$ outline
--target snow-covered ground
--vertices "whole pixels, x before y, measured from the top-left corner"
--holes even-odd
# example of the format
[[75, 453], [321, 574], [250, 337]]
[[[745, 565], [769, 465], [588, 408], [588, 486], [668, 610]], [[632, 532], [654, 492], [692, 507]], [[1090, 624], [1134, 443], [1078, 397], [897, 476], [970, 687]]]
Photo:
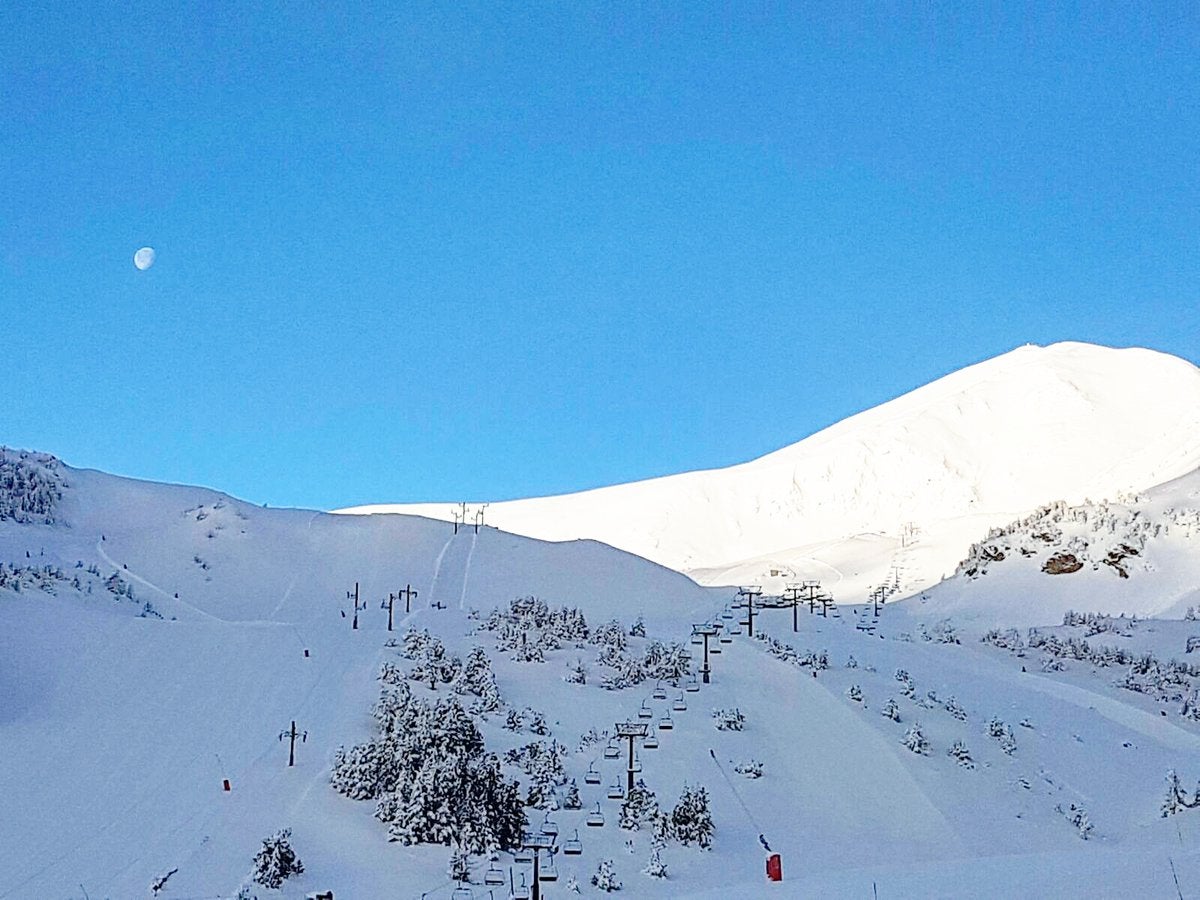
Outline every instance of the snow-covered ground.
[[[477, 722], [490, 749], [500, 752], [542, 739], [566, 745], [565, 770], [579, 785], [584, 808], [551, 812], [563, 842], [579, 829], [583, 854], [556, 857], [559, 878], [542, 895], [563, 898], [571, 875], [594, 897], [588, 879], [602, 859], [612, 859], [626, 897], [834, 897], [1191, 896], [1200, 890], [1200, 809], [1161, 816], [1168, 769], [1190, 787], [1200, 776], [1200, 732], [1189, 669], [1188, 637], [1200, 637], [1200, 622], [1183, 621], [1183, 594], [1156, 608], [1174, 619], [1096, 619], [1027, 632], [1025, 624], [1061, 622], [1060, 598], [1078, 610], [1150, 608], [1167, 578], [1182, 584], [1197, 555], [1179, 518], [1159, 555], [1152, 535], [1125, 580], [1104, 564], [1068, 575], [1043, 575], [1034, 556], [990, 563], [986, 576], [960, 574], [925, 596], [885, 605], [878, 620], [864, 607], [839, 606], [830, 617], [784, 609], [762, 610], [754, 626], [779, 644], [736, 634], [712, 659], [713, 683], [653, 699], [654, 682], [605, 691], [595, 644], [548, 651], [543, 662], [520, 662], [481, 626], [490, 611], [528, 594], [583, 610], [591, 626], [643, 617], [648, 637], [627, 639], [637, 653], [652, 639], [688, 642], [692, 623], [723, 619], [733, 591], [701, 587], [677, 573], [594, 542], [550, 543], [408, 516], [349, 517], [255, 507], [209, 490], [140, 482], [33, 460], [54, 499], [53, 510], [0, 521], [0, 561], [8, 567], [0, 597], [0, 789], [0, 898], [146, 898], [151, 881], [173, 870], [161, 898], [232, 898], [245, 881], [263, 837], [287, 827], [306, 871], [276, 892], [254, 888], [260, 899], [332, 889], [338, 898], [451, 897], [447, 848], [390, 843], [370, 801], [349, 800], [328, 784], [335, 749], [369, 739], [381, 664], [410, 665], [387, 640], [426, 628], [460, 657], [478, 645], [488, 652], [506, 708]], [[674, 720], [657, 749], [639, 750], [645, 782], [669, 810], [686, 783], [707, 788], [716, 829], [711, 851], [667, 842], [665, 883], [643, 874], [651, 835], [617, 828], [618, 803], [605, 795], [625, 767], [580, 738], [636, 716], [643, 705]], [[859, 537], [832, 541], [813, 550], [813, 573], [827, 586], [863, 576], [861, 559], [919, 553], [922, 540]], [[1119, 508], [1114, 521], [1177, 514], [1193, 482], [1184, 480]], [[542, 736], [502, 728], [507, 709], [542, 711], [552, 733]], [[410, 613], [397, 606], [391, 635], [380, 600], [408, 585], [419, 592]], [[1008, 566], [1025, 575], [1030, 594], [1003, 617]], [[784, 882], [766, 883], [760, 832], [783, 858]], [[711, 711], [737, 707], [745, 716], [744, 731], [717, 731]], [[278, 735], [294, 721], [303, 734], [294, 768]], [[473, 859], [473, 896], [486, 898], [486, 859]], [[365, 605], [356, 631], [346, 594], [357, 580]], [[1090, 588], [1101, 577], [1126, 594], [1119, 607]], [[1030, 618], [1037, 591], [1045, 589], [1055, 614]], [[763, 763], [762, 778], [744, 778], [734, 768], [753, 759]], [[588, 684], [563, 680], [577, 660], [588, 670]], [[912, 752], [910, 730], [918, 722], [929, 751]], [[957, 740], [965, 746], [971, 768], [946, 754]], [[597, 802], [606, 820], [599, 829], [584, 823]], [[1022, 628], [980, 640], [995, 623]], [[603, 773], [599, 786], [584, 781], [590, 763]], [[417, 697], [443, 696], [423, 685], [409, 682]], [[990, 612], [977, 620], [967, 615], [974, 601]], [[513, 858], [505, 853], [495, 864], [507, 877]]]

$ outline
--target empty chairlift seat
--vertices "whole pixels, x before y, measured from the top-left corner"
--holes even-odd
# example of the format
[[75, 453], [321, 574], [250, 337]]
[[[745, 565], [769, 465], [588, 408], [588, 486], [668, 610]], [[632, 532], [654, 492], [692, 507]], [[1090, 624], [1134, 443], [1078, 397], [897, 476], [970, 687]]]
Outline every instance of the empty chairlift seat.
[[492, 863], [486, 872], [484, 878], [484, 885], [491, 886], [503, 885], [506, 881], [505, 872], [494, 863]]
[[657, 700], [663, 700], [667, 699], [667, 693], [665, 687], [660, 682], [653, 691], [652, 695], [652, 699]]
[[638, 712], [638, 718], [645, 719], [653, 718], [653, 710], [647, 706], [644, 700]]
[[624, 799], [625, 795], [624, 787], [619, 780], [609, 786], [607, 793], [607, 798], [617, 800]]
[[687, 711], [687, 706], [686, 701], [682, 692], [681, 692], [677, 698], [672, 702], [672, 709], [677, 712]]
[[559, 827], [556, 821], [550, 818], [548, 811], [545, 816], [540, 830], [542, 834], [553, 837], [558, 835], [559, 831]]
[[659, 741], [657, 731], [652, 727], [643, 741], [643, 748], [650, 750], [657, 749], [659, 746]]
[[582, 843], [579, 837], [578, 829], [575, 829], [573, 837], [563, 842], [562, 852], [568, 856], [577, 856], [582, 854]]
[[658, 723], [659, 730], [672, 730], [674, 726], [673, 720], [669, 713], [661, 717]]
[[601, 776], [598, 770], [594, 768], [594, 760], [589, 766], [584, 779], [586, 784], [593, 785], [597, 785], [601, 783]]
[[619, 759], [621, 755], [621, 749], [614, 741], [610, 739], [603, 753], [604, 758], [609, 759]]
[[602, 827], [605, 823], [605, 819], [599, 803], [597, 801], [594, 808], [587, 817], [586, 824], [589, 827]]

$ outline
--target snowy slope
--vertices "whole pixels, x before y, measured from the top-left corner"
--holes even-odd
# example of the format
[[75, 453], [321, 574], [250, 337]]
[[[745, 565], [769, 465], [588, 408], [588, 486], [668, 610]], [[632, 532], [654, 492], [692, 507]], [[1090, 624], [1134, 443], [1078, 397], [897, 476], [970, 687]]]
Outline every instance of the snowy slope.
[[[63, 495], [46, 521], [0, 521], [0, 563], [52, 573], [0, 591], [0, 790], [0, 898], [146, 897], [151, 880], [177, 868], [161, 898], [233, 898], [263, 836], [287, 826], [307, 871], [278, 892], [254, 890], [262, 900], [333, 888], [339, 898], [450, 897], [445, 847], [390, 844], [370, 802], [348, 800], [328, 785], [333, 750], [369, 737], [380, 663], [409, 664], [388, 646], [379, 593], [410, 581], [421, 593], [411, 614], [397, 613], [397, 632], [427, 627], [458, 655], [477, 645], [489, 653], [507, 708], [536, 707], [569, 751], [563, 765], [581, 788], [585, 810], [552, 812], [564, 839], [579, 829], [585, 849], [577, 858], [558, 857], [561, 881], [542, 896], [561, 897], [570, 874], [585, 885], [601, 859], [612, 858], [627, 897], [807, 896], [852, 897], [1173, 896], [1172, 865], [1188, 895], [1200, 881], [1200, 810], [1160, 817], [1164, 774], [1173, 767], [1188, 785], [1200, 776], [1200, 721], [1181, 714], [1178, 696], [1200, 685], [1200, 674], [1141, 693], [1117, 685], [1126, 670], [1071, 660], [1045, 673], [1035, 663], [1047, 650], [1009, 652], [960, 627], [961, 644], [926, 641], [944, 612], [914, 603], [886, 607], [878, 624], [845, 606], [828, 618], [803, 612], [793, 634], [790, 611], [767, 610], [754, 623], [808, 660], [826, 653], [829, 669], [797, 664], [784, 648], [737, 635], [712, 658], [713, 682], [686, 697], [659, 749], [639, 751], [646, 783], [669, 808], [686, 782], [707, 787], [717, 831], [711, 852], [669, 843], [665, 884], [642, 875], [650, 835], [616, 828], [617, 803], [604, 795], [623, 767], [579, 739], [649, 707], [656, 723], [673, 702], [654, 700], [649, 682], [616, 692], [601, 689], [594, 645], [549, 651], [545, 663], [519, 662], [468, 614], [531, 592], [581, 606], [591, 623], [644, 616], [651, 637], [686, 641], [691, 621], [721, 616], [731, 592], [700, 589], [681, 576], [594, 543], [550, 545], [489, 530], [454, 537], [445, 523], [399, 517], [361, 519], [254, 507], [205, 489], [157, 485], [59, 467]], [[1134, 654], [1181, 658], [1196, 623], [1153, 621], [1096, 637]], [[505, 731], [496, 715], [479, 723], [489, 747], [499, 752], [535, 740], [534, 734]], [[356, 578], [370, 603], [356, 632], [343, 617], [345, 589]], [[783, 855], [784, 884], [765, 884], [759, 832]], [[866, 540], [826, 548], [847, 570], [878, 551]], [[744, 732], [716, 731], [710, 710], [736, 706], [747, 716]], [[307, 736], [291, 769], [277, 734], [294, 720]], [[132, 586], [133, 602], [86, 577], [91, 566]], [[916, 721], [931, 745], [927, 754], [913, 753], [900, 741]], [[1016, 735], [1011, 754], [985, 731], [994, 716]], [[1085, 808], [1093, 829], [1084, 841], [1062, 812]], [[567, 684], [562, 677], [578, 658], [591, 670], [588, 685]], [[955, 740], [968, 746], [975, 767], [963, 767], [945, 754]], [[763, 762], [762, 779], [743, 779], [732, 768], [753, 758]], [[583, 816], [599, 802], [606, 826], [588, 829]], [[586, 785], [583, 774], [592, 762], [604, 773], [601, 786]], [[474, 898], [488, 896], [479, 883], [488, 862], [476, 858]], [[137, 616], [147, 599], [165, 618]], [[879, 714], [894, 699], [900, 723]], [[1083, 628], [1057, 628], [1059, 637], [1083, 635]]]
[[929, 611], [982, 621], [1032, 625], [1057, 623], [1068, 610], [1147, 616], [1181, 617], [1189, 605], [1200, 605], [1200, 470], [1139, 494], [1117, 496], [1112, 502], [1093, 502], [1071, 506], [1059, 502], [992, 531], [970, 549], [952, 577], [925, 592], [918, 599]]
[[[696, 472], [568, 495], [490, 504], [486, 520], [509, 531], [554, 541], [589, 536], [694, 575], [707, 583], [731, 583], [768, 576], [771, 568], [790, 568], [800, 578], [833, 578], [818, 549], [866, 534], [894, 542], [862, 580], [844, 585], [859, 590], [888, 577], [906, 523], [915, 523], [926, 537], [921, 552], [907, 555], [907, 587], [920, 589], [949, 574], [971, 543], [989, 529], [1058, 499], [1074, 503], [1147, 488], [1200, 467], [1200, 369], [1181, 359], [1144, 349], [1111, 349], [1079, 343], [1027, 346], [952, 374], [757, 460], [725, 469]], [[357, 506], [348, 513], [406, 512], [447, 519], [449, 504]]]

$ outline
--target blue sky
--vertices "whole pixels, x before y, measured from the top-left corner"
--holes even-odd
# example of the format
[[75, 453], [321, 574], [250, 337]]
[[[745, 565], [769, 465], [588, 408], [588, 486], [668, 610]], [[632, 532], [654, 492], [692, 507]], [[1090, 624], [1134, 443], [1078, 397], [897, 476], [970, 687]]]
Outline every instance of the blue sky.
[[[211, 485], [261, 503], [332, 507], [370, 501], [490, 499], [553, 493], [751, 459], [962, 366], [1026, 343], [1068, 339], [1152, 347], [1200, 362], [1200, 19], [1194, 5], [938, 4], [497, 4], [263, 5], [247, 3], [115, 8], [110, 4], [29, 6], [0, 13], [0, 297], [6, 358], [0, 442], [55, 452], [70, 463], [149, 478]], [[155, 267], [138, 273], [130, 257], [143, 244], [158, 249]]]

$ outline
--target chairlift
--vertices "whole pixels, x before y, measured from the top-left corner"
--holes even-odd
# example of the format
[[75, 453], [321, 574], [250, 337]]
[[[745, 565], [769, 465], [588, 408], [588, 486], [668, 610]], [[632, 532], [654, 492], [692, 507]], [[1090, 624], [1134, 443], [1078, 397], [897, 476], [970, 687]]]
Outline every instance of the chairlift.
[[659, 730], [672, 730], [674, 726], [673, 720], [669, 713], [661, 717], [658, 723]]
[[652, 695], [652, 699], [657, 700], [663, 700], [667, 699], [667, 693], [661, 682], [660, 682], [653, 691]]
[[484, 884], [490, 886], [502, 885], [506, 880], [504, 871], [493, 862], [489, 867], [484, 876]]
[[586, 826], [591, 827], [602, 827], [605, 823], [605, 819], [599, 801], [597, 801], [594, 810], [586, 817]]
[[610, 739], [603, 753], [604, 758], [609, 759], [619, 759], [621, 754], [620, 748], [613, 739]]
[[733, 614], [731, 609], [727, 606], [721, 613], [721, 619], [729, 620], [733, 618]]
[[550, 818], [549, 811], [547, 811], [540, 829], [541, 834], [553, 837], [557, 836], [559, 832], [559, 827], [556, 821]]
[[625, 798], [625, 790], [619, 779], [609, 786], [607, 793], [608, 799], [620, 800]]
[[632, 771], [637, 773], [642, 771], [642, 764], [639, 756], [635, 751], [633, 762]]
[[657, 732], [652, 726], [647, 735], [643, 741], [643, 747], [648, 750], [657, 749], [659, 746], [659, 742]]
[[703, 642], [703, 637], [699, 634], [693, 634], [690, 641], [691, 645], [701, 645]]
[[514, 852], [514, 864], [523, 865], [532, 863], [533, 859], [531, 852], [529, 849], [522, 847]]
[[700, 688], [698, 679], [693, 675], [688, 681], [685, 687], [686, 692], [698, 692]]
[[529, 889], [525, 882], [525, 875], [523, 872], [520, 874], [521, 880], [520, 884], [513, 887], [511, 893], [511, 900], [529, 900], [530, 896]]
[[575, 829], [573, 838], [565, 840], [561, 851], [568, 856], [577, 856], [582, 854], [582, 843], [579, 837], [578, 829]]
[[[672, 709], [677, 712], [687, 711], [687, 705], [682, 691], [672, 704]], [[689, 682], [689, 688], [691, 683]]]
[[451, 900], [474, 900], [474, 895], [471, 888], [460, 885], [459, 887], [455, 888], [451, 895]]
[[589, 764], [589, 768], [585, 774], [585, 783], [593, 785], [601, 783], [601, 777], [599, 772], [594, 767], [594, 760]]
[[714, 655], [718, 655], [723, 652], [720, 643], [731, 643], [732, 639], [723, 634], [721, 635], [720, 642], [711, 646], [709, 650], [710, 654]]
[[653, 712], [651, 708], [647, 706], [645, 701], [643, 700], [640, 708], [638, 712], [638, 718], [645, 719], [653, 718]]
[[556, 865], [554, 861], [554, 854], [551, 852], [547, 854], [548, 860], [540, 865], [538, 879], [541, 882], [554, 882], [558, 880], [558, 873]]

